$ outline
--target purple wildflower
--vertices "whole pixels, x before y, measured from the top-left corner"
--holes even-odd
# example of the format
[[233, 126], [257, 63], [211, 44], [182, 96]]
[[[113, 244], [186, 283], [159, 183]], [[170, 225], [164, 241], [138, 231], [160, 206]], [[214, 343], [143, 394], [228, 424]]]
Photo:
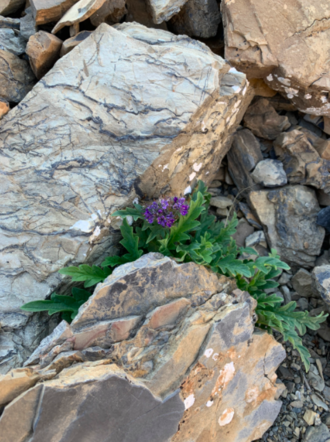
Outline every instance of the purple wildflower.
[[189, 209], [189, 205], [184, 198], [173, 197], [173, 199], [169, 198], [165, 199], [162, 199], [158, 202], [155, 201], [146, 208], [144, 214], [146, 221], [151, 224], [156, 221], [160, 225], [165, 228], [166, 227], [170, 228], [180, 216], [186, 216]]

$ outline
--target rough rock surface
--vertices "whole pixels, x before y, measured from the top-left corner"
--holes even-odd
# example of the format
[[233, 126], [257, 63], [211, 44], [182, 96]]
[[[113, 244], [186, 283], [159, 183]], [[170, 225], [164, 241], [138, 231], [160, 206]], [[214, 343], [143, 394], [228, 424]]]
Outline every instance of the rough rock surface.
[[169, 23], [169, 29], [177, 34], [184, 34], [197, 37], [208, 38], [216, 36], [221, 19], [219, 6], [216, 0], [188, 0], [186, 4], [182, 8], [180, 12], [172, 17]]
[[285, 172], [283, 168], [283, 165], [281, 161], [269, 159], [266, 159], [259, 162], [251, 175], [254, 181], [258, 184], [260, 184], [266, 187], [277, 187], [282, 186], [287, 184], [287, 177]]
[[96, 27], [100, 25], [100, 24], [104, 22], [111, 25], [112, 24], [119, 23], [124, 16], [127, 12], [126, 6], [125, 4], [125, 0], [106, 0], [102, 7], [95, 12], [90, 18], [91, 23]]
[[0, 28], [15, 29], [20, 30], [20, 19], [15, 19], [8, 17], [4, 17], [0, 15]]
[[10, 52], [18, 56], [23, 54], [25, 51], [26, 43], [25, 39], [15, 33], [14, 30], [6, 28], [3, 29], [2, 30], [0, 26], [0, 49], [3, 50]]
[[149, 29], [137, 24], [125, 23], [114, 28], [103, 24], [89, 37], [56, 63], [55, 67], [40, 81], [25, 100], [3, 118], [0, 133], [1, 195], [0, 204], [1, 221], [0, 248], [0, 265], [6, 269], [0, 276], [2, 311], [15, 316], [23, 303], [50, 295], [63, 278], [56, 272], [65, 265], [92, 261], [97, 264], [99, 259], [114, 252], [112, 245], [118, 241], [117, 224], [110, 216], [118, 207], [128, 206], [139, 193], [157, 197], [161, 194], [181, 194], [190, 192], [198, 179], [211, 183], [230, 145], [231, 135], [251, 99], [245, 75], [229, 71], [229, 66], [202, 43], [161, 30]]
[[154, 23], [159, 24], [165, 21], [168, 21], [172, 17], [179, 12], [182, 7], [188, 0], [149, 0], [150, 9]]
[[[63, 320], [56, 332], [40, 345], [39, 355], [41, 363], [47, 359], [47, 365], [40, 369], [40, 364], [29, 368], [44, 379], [31, 388], [27, 384], [24, 392], [14, 400], [15, 390], [0, 419], [1, 442], [21, 441], [29, 435], [30, 442], [58, 442], [103, 440], [136, 442], [179, 442], [204, 441], [249, 442], [263, 435], [277, 416], [281, 405], [275, 398], [281, 385], [276, 384], [275, 370], [285, 356], [282, 346], [264, 331], [254, 330], [254, 310], [256, 303], [248, 294], [233, 288], [233, 282], [193, 263], [179, 264], [159, 254], [149, 254], [132, 263], [119, 267], [104, 283], [99, 285], [90, 300], [81, 307], [79, 314], [69, 327]], [[98, 347], [90, 347], [104, 332], [97, 334], [98, 327], [105, 321], [123, 322], [138, 312], [139, 317], [128, 336], [102, 342], [107, 353], [106, 360]], [[84, 330], [90, 337], [80, 354], [83, 362], [73, 358], [73, 353], [64, 349], [64, 343], [76, 345], [78, 337]], [[87, 356], [93, 352], [101, 355], [99, 361], [89, 362]], [[67, 365], [52, 368], [60, 357]], [[62, 341], [62, 352], [54, 351]], [[19, 414], [18, 425], [11, 424]], [[0, 379], [0, 388], [8, 383]]]
[[312, 272], [312, 287], [314, 295], [322, 298], [330, 312], [330, 265], [323, 265], [314, 268]]
[[260, 99], [250, 106], [244, 116], [244, 125], [250, 129], [256, 136], [269, 140], [273, 140], [285, 130], [291, 126], [287, 116], [279, 116], [272, 105], [265, 99]]
[[75, 36], [65, 40], [62, 45], [61, 47], [60, 54], [60, 58], [68, 53], [75, 47], [91, 35], [92, 31], [83, 31], [81, 32], [80, 32], [76, 35]]
[[78, 0], [31, 0], [30, 2], [33, 13], [35, 20], [36, 25], [41, 25], [52, 22], [55, 22], [61, 19], [65, 12], [71, 8]]
[[0, 99], [0, 119], [9, 112], [10, 109], [9, 104], [7, 101], [1, 98]]
[[255, 0], [227, 0], [222, 2], [222, 11], [225, 33], [225, 57], [238, 69], [246, 73], [251, 78], [263, 78], [271, 88], [278, 91], [293, 102], [296, 108], [307, 113], [315, 115], [330, 115], [330, 104], [328, 100], [328, 94], [330, 90], [330, 61], [328, 57], [330, 46], [330, 8], [328, 0], [321, 0], [316, 3], [309, 0], [281, 0], [277, 2], [270, 0], [259, 1]]
[[20, 19], [20, 34], [25, 40], [29, 40], [29, 38], [37, 32], [38, 32], [38, 29], [36, 25], [34, 15], [33, 17], [33, 12], [31, 7], [28, 7], [25, 11], [25, 16]]
[[323, 146], [328, 146], [327, 140], [322, 140], [315, 137], [310, 133], [301, 131], [297, 129], [280, 135], [274, 142], [274, 146], [275, 152], [279, 160], [283, 162], [283, 166], [286, 173], [291, 184], [306, 184], [325, 191], [326, 193], [330, 193], [330, 161], [321, 158], [316, 148], [317, 146], [320, 150], [324, 150]]
[[290, 265], [294, 267], [299, 266], [307, 268], [313, 267], [316, 257], [320, 254], [325, 232], [323, 228], [316, 225], [317, 214], [320, 210], [314, 190], [305, 186], [295, 185], [269, 191], [264, 190], [260, 191], [254, 191], [249, 194], [250, 201], [261, 222], [265, 228], [265, 232], [270, 248], [276, 248], [282, 259]]
[[53, 67], [54, 63], [58, 60], [62, 44], [62, 40], [55, 36], [47, 32], [43, 31], [39, 31], [39, 32], [30, 37], [27, 45], [26, 52], [29, 58], [30, 64], [33, 71], [35, 75], [39, 80]]
[[4, 15], [5, 16], [11, 14], [15, 12], [19, 9], [25, 4], [25, 0], [1, 0], [0, 7], [0, 15]]
[[[22, 59], [10, 52], [0, 49], [0, 76], [1, 80], [0, 85], [0, 97], [10, 102], [19, 103], [33, 87], [35, 83], [35, 77], [27, 61]], [[1, 147], [1, 140], [0, 145]]]
[[325, 208], [324, 208], [318, 213], [317, 220], [317, 224], [323, 227], [327, 230], [328, 233], [330, 233], [330, 208], [329, 206]]

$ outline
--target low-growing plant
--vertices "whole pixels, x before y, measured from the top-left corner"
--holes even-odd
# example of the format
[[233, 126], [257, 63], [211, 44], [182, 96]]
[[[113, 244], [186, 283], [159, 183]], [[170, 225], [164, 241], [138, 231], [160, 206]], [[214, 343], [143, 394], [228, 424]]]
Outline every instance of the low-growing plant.
[[[235, 213], [230, 220], [219, 222], [215, 216], [209, 213], [210, 196], [204, 183], [200, 181], [189, 201], [184, 198], [168, 198], [155, 201], [146, 207], [136, 203], [131, 207], [113, 213], [123, 219], [121, 230], [123, 238], [120, 243], [127, 252], [119, 256], [112, 256], [105, 259], [100, 267], [83, 264], [77, 267], [61, 268], [60, 273], [71, 277], [73, 282], [84, 282], [84, 287], [89, 288], [102, 281], [112, 273], [113, 268], [126, 263], [134, 261], [144, 254], [151, 252], [159, 252], [166, 256], [172, 257], [179, 262], [193, 262], [207, 267], [216, 273], [236, 278], [237, 286], [242, 290], [248, 291], [257, 301], [256, 313], [258, 318], [257, 325], [271, 332], [275, 330], [282, 334], [284, 341], [290, 341], [295, 349], [297, 349], [307, 370], [309, 369], [309, 352], [304, 346], [300, 335], [306, 334], [306, 327], [316, 331], [327, 316], [323, 312], [318, 316], [312, 317], [306, 312], [296, 311], [296, 302], [291, 302], [281, 307], [283, 299], [275, 294], [266, 295], [265, 290], [278, 287], [278, 283], [273, 279], [280, 275], [283, 270], [290, 270], [289, 266], [281, 260], [276, 251], [272, 249], [268, 256], [252, 259], [250, 255], [259, 255], [253, 248], [238, 247], [233, 237], [236, 231], [238, 221]], [[64, 312], [64, 318], [70, 322], [78, 312], [79, 307], [89, 298], [90, 292], [82, 289], [72, 288], [72, 297], [53, 294], [50, 300], [30, 302], [21, 307], [25, 311], [46, 311], [50, 314]], [[133, 220], [134, 227], [130, 226], [129, 220]]]

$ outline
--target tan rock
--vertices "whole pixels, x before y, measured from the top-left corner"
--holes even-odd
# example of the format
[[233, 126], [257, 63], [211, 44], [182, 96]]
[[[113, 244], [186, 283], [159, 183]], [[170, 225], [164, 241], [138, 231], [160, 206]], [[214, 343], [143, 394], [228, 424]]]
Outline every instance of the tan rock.
[[0, 98], [0, 119], [9, 112], [10, 108], [9, 103], [5, 100]]
[[0, 75], [1, 79], [0, 86], [0, 98], [1, 98], [7, 101], [16, 103], [20, 102], [33, 87], [35, 83], [35, 77], [27, 61], [21, 59], [17, 56], [7, 51], [0, 49]]
[[124, 17], [127, 12], [126, 6], [125, 4], [125, 0], [106, 0], [105, 2], [90, 18], [91, 23], [96, 27], [102, 23], [106, 23], [110, 25], [117, 23]]
[[51, 69], [60, 56], [60, 52], [62, 44], [62, 40], [61, 40], [55, 36], [44, 31], [39, 31], [39, 32], [30, 37], [27, 45], [26, 52], [29, 57], [30, 64], [33, 71], [37, 78], [40, 79]]
[[25, 0], [1, 0], [0, 7], [0, 15], [6, 16], [11, 14], [15, 12], [19, 9], [25, 4]]
[[63, 15], [78, 1], [76, 0], [30, 0], [31, 6], [35, 20], [36, 25], [42, 25], [47, 23], [54, 22], [60, 20]]
[[250, 106], [244, 116], [244, 125], [250, 129], [256, 136], [270, 140], [274, 140], [278, 136], [285, 130], [291, 127], [287, 116], [279, 116], [273, 107], [268, 100], [264, 99], [259, 99], [258, 101]]
[[323, 116], [325, 117], [323, 117], [324, 121], [324, 129], [323, 129], [326, 134], [330, 135], [330, 117]]
[[251, 87], [253, 87], [256, 96], [259, 96], [267, 98], [273, 97], [278, 93], [272, 89], [260, 78], [253, 78], [249, 80]]
[[81, 32], [80, 32], [76, 35], [75, 36], [65, 40], [62, 45], [61, 47], [60, 54], [60, 58], [68, 53], [75, 47], [87, 38], [92, 34], [92, 31], [83, 31]]
[[79, 23], [89, 18], [104, 5], [106, 0], [80, 0], [70, 8], [64, 15], [52, 30], [52, 33], [55, 34], [59, 31], [66, 26], [75, 26], [78, 31], [72, 36], [76, 35], [79, 31]]
[[10, 374], [0, 375], [0, 406], [5, 405], [13, 400], [25, 391], [36, 384], [40, 377], [37, 373], [30, 368], [19, 368], [11, 371]]
[[274, 90], [278, 91], [292, 102], [296, 108], [309, 114], [330, 116], [330, 104], [328, 100], [328, 94], [330, 90], [330, 62], [328, 56], [330, 45], [330, 12], [328, 0], [322, 0], [315, 5], [312, 0], [281, 0], [275, 4], [272, 0], [259, 1], [253, 0], [240, 0], [232, 1], [228, 0], [221, 3], [224, 24], [225, 44], [225, 57], [238, 69], [246, 73], [249, 78], [262, 78]]

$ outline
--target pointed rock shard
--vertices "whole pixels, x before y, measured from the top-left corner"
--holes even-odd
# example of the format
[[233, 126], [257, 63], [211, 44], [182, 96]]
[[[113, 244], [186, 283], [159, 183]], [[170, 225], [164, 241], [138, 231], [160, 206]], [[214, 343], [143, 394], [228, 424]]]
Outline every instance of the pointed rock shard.
[[15, 12], [23, 6], [24, 6], [25, 2], [25, 0], [1, 0], [0, 5], [0, 15], [6, 16], [11, 14]]
[[78, 0], [31, 0], [30, 2], [33, 13], [35, 20], [36, 25], [40, 25], [60, 20], [64, 13], [72, 7]]
[[0, 261], [6, 263], [0, 274], [1, 309], [17, 313], [23, 303], [50, 296], [63, 279], [57, 272], [61, 267], [94, 261], [113, 253], [119, 237], [115, 221], [110, 215], [117, 209], [129, 205], [140, 192], [156, 199], [160, 194], [179, 195], [192, 190], [199, 179], [210, 184], [230, 146], [231, 137], [252, 97], [244, 74], [230, 70], [230, 66], [203, 44], [186, 36], [176, 36], [166, 31], [148, 28], [135, 23], [124, 23], [113, 27], [103, 24], [54, 66], [37, 84], [28, 97], [1, 120], [0, 155], [0, 213], [1, 219], [0, 244]]
[[28, 389], [35, 385], [40, 378], [40, 376], [30, 368], [19, 368], [11, 371], [10, 374], [0, 375], [0, 407], [6, 405]]
[[68, 53], [75, 47], [87, 38], [92, 34], [92, 31], [83, 31], [72, 37], [64, 41], [61, 47], [60, 54], [60, 58]]
[[59, 57], [62, 44], [62, 40], [61, 40], [55, 36], [44, 31], [39, 31], [39, 32], [30, 37], [27, 45], [26, 52], [29, 58], [30, 64], [33, 71], [37, 78], [37, 79], [41, 79], [53, 66]]
[[180, 11], [181, 7], [188, 1], [186, 0], [149, 0], [150, 7], [152, 14], [154, 23], [159, 24], [163, 22], [168, 20]]
[[80, 22], [86, 20], [102, 7], [106, 0], [80, 0], [70, 8], [64, 15], [52, 30], [52, 33], [55, 34], [65, 26], [70, 26], [79, 25]]

